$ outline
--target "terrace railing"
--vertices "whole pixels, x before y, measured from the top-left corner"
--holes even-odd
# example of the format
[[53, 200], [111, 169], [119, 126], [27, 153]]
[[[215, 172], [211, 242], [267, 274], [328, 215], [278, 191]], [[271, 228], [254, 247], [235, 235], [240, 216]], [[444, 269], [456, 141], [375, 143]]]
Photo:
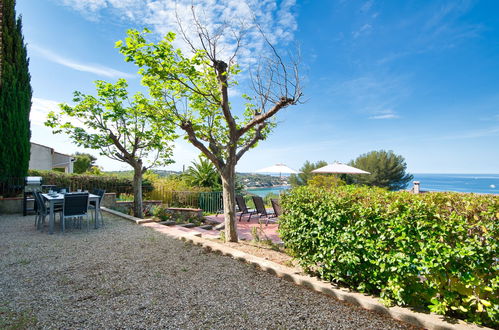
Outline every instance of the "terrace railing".
[[206, 212], [213, 213], [223, 209], [222, 198], [222, 192], [205, 192], [183, 191], [173, 191], [160, 187], [156, 187], [156, 188], [144, 195], [147, 199], [160, 200], [168, 207], [198, 208], [199, 208]]

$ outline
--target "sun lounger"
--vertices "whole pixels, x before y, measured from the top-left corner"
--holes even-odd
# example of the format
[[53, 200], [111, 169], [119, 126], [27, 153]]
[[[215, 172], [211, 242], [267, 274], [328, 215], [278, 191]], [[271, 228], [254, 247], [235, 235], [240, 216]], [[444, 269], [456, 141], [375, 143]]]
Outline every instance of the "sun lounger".
[[271, 203], [274, 211], [274, 213], [277, 218], [281, 216], [283, 212], [282, 213], [282, 209], [280, 203], [278, 199], [271, 199]]
[[270, 218], [277, 216], [275, 214], [270, 212], [270, 214], [266, 209], [262, 197], [258, 196], [252, 196], [254, 204], [255, 204], [256, 212], [259, 216], [259, 222], [263, 216], [266, 220], [266, 224], [267, 226], [270, 219]]
[[249, 222], [253, 214], [256, 214], [256, 212], [257, 211], [248, 209], [245, 201], [243, 196], [241, 195], [236, 195], [236, 203], [240, 213], [239, 220], [240, 222], [242, 217], [245, 214], [249, 214], [248, 220], [247, 221]]

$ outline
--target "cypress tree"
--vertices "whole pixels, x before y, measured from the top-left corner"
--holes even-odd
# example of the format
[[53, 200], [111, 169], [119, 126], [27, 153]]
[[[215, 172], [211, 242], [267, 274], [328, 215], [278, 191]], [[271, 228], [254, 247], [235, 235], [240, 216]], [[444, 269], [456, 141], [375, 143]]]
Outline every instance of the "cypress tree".
[[15, 177], [22, 177], [26, 175], [28, 170], [30, 154], [30, 139], [31, 135], [29, 117], [31, 105], [32, 90], [30, 84], [29, 63], [26, 47], [22, 33], [22, 22], [21, 17], [16, 17], [15, 6], [15, 0], [0, 0], [0, 88], [0, 178]]

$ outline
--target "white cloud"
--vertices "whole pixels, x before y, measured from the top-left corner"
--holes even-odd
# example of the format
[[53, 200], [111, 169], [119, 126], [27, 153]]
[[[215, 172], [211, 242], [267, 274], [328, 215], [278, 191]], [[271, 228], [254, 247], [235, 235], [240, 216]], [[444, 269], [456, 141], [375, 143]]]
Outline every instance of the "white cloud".
[[35, 51], [42, 56], [48, 60], [75, 70], [79, 71], [92, 73], [101, 76], [112, 78], [131, 78], [136, 76], [134, 75], [117, 70], [97, 64], [80, 63], [71, 59], [66, 58], [55, 53], [50, 50], [34, 45], [30, 45], [29, 48]]
[[368, 0], [370, 1], [367, 1], [360, 7], [360, 11], [363, 12], [367, 12], [371, 9], [373, 5], [373, 1], [372, 0]]
[[61, 103], [57, 101], [32, 97], [32, 104], [30, 114], [30, 120], [32, 125], [43, 126], [47, 118], [47, 114], [51, 111], [55, 111], [59, 110], [59, 106], [57, 106]]
[[73, 8], [78, 11], [83, 12], [94, 12], [103, 8], [107, 7], [106, 0], [82, 0], [84, 1], [78, 0], [62, 0], [62, 3]]
[[368, 118], [371, 119], [377, 120], [388, 119], [395, 119], [400, 117], [391, 109], [386, 109], [384, 110], [377, 111], [377, 113], [370, 117]]
[[473, 139], [494, 136], [498, 136], [499, 134], [499, 127], [490, 127], [488, 128], [481, 129], [475, 130], [462, 132], [458, 134], [454, 135], [443, 136], [436, 139], [443, 140], [454, 140], [469, 139]]
[[382, 119], [394, 119], [399, 118], [399, 116], [393, 113], [390, 113], [386, 114], [382, 114], [369, 117], [369, 119], [381, 120]]
[[331, 92], [332, 96], [340, 106], [346, 109], [351, 109], [358, 113], [367, 114], [370, 119], [389, 119], [398, 118], [396, 111], [398, 106], [410, 93], [405, 77], [388, 74], [381, 74], [367, 73], [366, 75], [343, 81], [333, 86]]
[[364, 24], [364, 25], [360, 27], [357, 31], [352, 32], [353, 37], [356, 38], [357, 38], [363, 35], [367, 35], [371, 33], [372, 29], [373, 28], [371, 24]]
[[[273, 44], [285, 44], [291, 41], [297, 28], [296, 16], [294, 12], [295, 0], [203, 0], [194, 2], [194, 6], [196, 14], [203, 25], [210, 34], [214, 34], [222, 28], [227, 28], [226, 33], [222, 34], [218, 40], [219, 56], [222, 60], [228, 60], [228, 56], [233, 53], [236, 42], [230, 29], [239, 30], [243, 26], [248, 27], [243, 41], [244, 45], [240, 50], [237, 61], [241, 64], [250, 63], [261, 54], [265, 44], [253, 22], [254, 17]], [[90, 20], [99, 19], [101, 13], [126, 21], [128, 25], [132, 22], [138, 25], [150, 27], [155, 33], [161, 36], [170, 31], [179, 32], [177, 21], [177, 14], [186, 29], [189, 36], [196, 40], [191, 10], [192, 0], [167, 1], [163, 0], [58, 0], [63, 4], [74, 9]], [[177, 46], [186, 49], [179, 40]]]
[[[58, 101], [40, 98], [32, 97], [32, 104], [30, 114], [30, 120], [32, 125], [39, 126], [44, 126], [44, 122], [47, 120], [47, 116], [49, 112], [53, 111], [59, 114], [60, 110], [59, 104], [64, 103]], [[76, 118], [67, 116], [63, 116], [62, 119], [65, 122], [70, 122], [72, 125], [83, 128], [90, 132], [94, 132], [84, 126], [80, 120]]]

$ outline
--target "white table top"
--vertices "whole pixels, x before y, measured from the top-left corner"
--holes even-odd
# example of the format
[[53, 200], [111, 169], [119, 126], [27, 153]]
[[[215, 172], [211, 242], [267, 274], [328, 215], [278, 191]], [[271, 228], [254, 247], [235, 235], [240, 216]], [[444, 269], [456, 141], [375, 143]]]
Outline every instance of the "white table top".
[[[64, 194], [59, 193], [56, 195], [50, 195], [47, 193], [42, 194], [42, 195], [45, 199], [49, 201], [53, 200], [57, 201], [58, 200], [63, 200], [64, 198]], [[100, 198], [98, 197], [100, 196], [89, 193], [89, 198], [91, 199]]]

